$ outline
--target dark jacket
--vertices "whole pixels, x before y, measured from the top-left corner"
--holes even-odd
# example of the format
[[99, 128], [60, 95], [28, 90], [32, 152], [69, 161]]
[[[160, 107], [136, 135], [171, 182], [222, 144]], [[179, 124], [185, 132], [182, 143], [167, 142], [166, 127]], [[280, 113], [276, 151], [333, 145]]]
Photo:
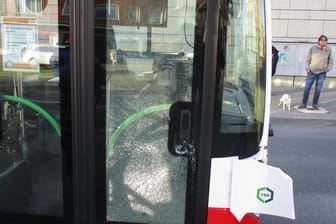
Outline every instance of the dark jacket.
[[273, 45], [272, 48], [272, 77], [275, 74], [277, 65], [278, 63], [279, 57], [278, 52], [279, 52]]

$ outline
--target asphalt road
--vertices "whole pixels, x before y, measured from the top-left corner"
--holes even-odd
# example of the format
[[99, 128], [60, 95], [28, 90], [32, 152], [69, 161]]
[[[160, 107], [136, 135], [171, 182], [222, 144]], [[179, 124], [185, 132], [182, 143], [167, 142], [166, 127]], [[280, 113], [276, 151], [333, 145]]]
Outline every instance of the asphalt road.
[[[261, 215], [261, 224], [327, 224], [336, 223], [336, 162], [336, 93], [336, 89], [328, 89], [323, 91], [320, 100], [320, 105], [329, 112], [325, 114], [317, 113], [302, 113], [296, 110], [293, 106], [300, 104], [303, 92], [303, 88], [275, 88], [272, 94], [271, 123], [274, 130], [274, 137], [269, 138], [269, 164], [280, 168], [293, 178], [296, 220], [292, 220], [280, 217]], [[282, 94], [286, 93], [292, 96], [292, 111], [284, 111], [277, 105]]]

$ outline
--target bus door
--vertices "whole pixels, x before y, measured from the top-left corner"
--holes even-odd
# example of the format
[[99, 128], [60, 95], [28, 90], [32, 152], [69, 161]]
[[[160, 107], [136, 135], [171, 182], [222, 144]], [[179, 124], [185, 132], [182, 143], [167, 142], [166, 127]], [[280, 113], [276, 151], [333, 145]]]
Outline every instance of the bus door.
[[[199, 124], [191, 125], [195, 122], [194, 111], [199, 111], [200, 103], [196, 105], [191, 102], [201, 98], [201, 93], [195, 96], [195, 86], [201, 86], [202, 82], [206, 7], [206, 1], [193, 0], [183, 1], [162, 0], [164, 1], [111, 1], [111, 4], [102, 4], [96, 0], [95, 11], [95, 73], [97, 90], [97, 124], [104, 128], [96, 130], [105, 132], [103, 137], [106, 148], [106, 220], [113, 223], [205, 223], [207, 208], [207, 189], [200, 195], [204, 195], [203, 210], [197, 214], [195, 207], [197, 193], [196, 182], [198, 165], [197, 148], [192, 136], [198, 132]], [[208, 158], [202, 158], [209, 162], [210, 154], [208, 149]], [[215, 73], [208, 77], [214, 77]]]
[[[172, 1], [138, 1], [120, 4], [118, 0], [107, 6], [96, 1], [95, 45], [96, 71], [96, 86], [104, 86], [97, 94], [98, 112], [96, 118], [105, 130], [106, 158], [106, 221], [132, 223], [205, 223], [208, 203], [210, 166], [210, 157], [234, 157], [246, 158], [257, 154], [264, 129], [266, 74], [266, 45], [265, 8], [260, 1]], [[104, 73], [104, 78], [98, 78]]]
[[[199, 43], [195, 40], [197, 11], [200, 4], [196, 0], [180, 1], [163, 0], [165, 1], [111, 1], [111, 5], [101, 4], [96, 0], [95, 49], [98, 66], [103, 65], [101, 73], [105, 75], [96, 86], [103, 86], [97, 97], [97, 103], [103, 105], [102, 109], [97, 114], [97, 121], [105, 128], [106, 160], [106, 220], [115, 223], [194, 223], [191, 195], [195, 195], [194, 186], [197, 162], [195, 148], [191, 140], [192, 102], [193, 83], [195, 68], [195, 49], [204, 43]], [[168, 151], [168, 146], [175, 143], [168, 141], [169, 126], [185, 126], [184, 133], [185, 140], [191, 145], [186, 149]], [[176, 114], [175, 110], [179, 111], [182, 120], [169, 121]]]

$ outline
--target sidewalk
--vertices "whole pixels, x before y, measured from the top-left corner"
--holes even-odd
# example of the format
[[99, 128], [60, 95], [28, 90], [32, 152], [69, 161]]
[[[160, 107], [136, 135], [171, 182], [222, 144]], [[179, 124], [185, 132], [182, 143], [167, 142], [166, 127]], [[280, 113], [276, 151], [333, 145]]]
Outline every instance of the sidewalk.
[[[321, 93], [319, 105], [321, 108], [321, 110], [315, 111], [309, 110], [299, 111], [294, 107], [301, 104], [305, 79], [303, 76], [295, 80], [294, 85], [291, 79], [280, 79], [276, 76], [274, 80], [273, 78], [272, 91], [271, 105], [270, 118], [275, 117], [305, 119], [325, 119], [336, 120], [336, 79], [329, 80], [327, 79], [324, 84], [324, 88]], [[278, 106], [280, 98], [284, 94], [289, 94], [291, 97], [291, 107], [290, 111], [286, 110], [282, 110], [282, 106]], [[314, 84], [311, 90], [309, 99], [308, 106], [309, 107], [311, 103], [314, 91]]]

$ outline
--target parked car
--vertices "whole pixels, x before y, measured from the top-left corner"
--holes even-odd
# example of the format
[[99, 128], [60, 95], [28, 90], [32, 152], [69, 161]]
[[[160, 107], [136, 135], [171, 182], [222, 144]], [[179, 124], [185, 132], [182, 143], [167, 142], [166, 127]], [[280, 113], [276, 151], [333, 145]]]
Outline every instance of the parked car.
[[50, 59], [54, 53], [57, 47], [52, 45], [45, 45], [35, 44], [28, 47], [24, 47], [21, 51], [21, 56], [23, 61], [28, 62], [31, 64], [36, 65], [38, 64], [43, 65], [50, 65]]

